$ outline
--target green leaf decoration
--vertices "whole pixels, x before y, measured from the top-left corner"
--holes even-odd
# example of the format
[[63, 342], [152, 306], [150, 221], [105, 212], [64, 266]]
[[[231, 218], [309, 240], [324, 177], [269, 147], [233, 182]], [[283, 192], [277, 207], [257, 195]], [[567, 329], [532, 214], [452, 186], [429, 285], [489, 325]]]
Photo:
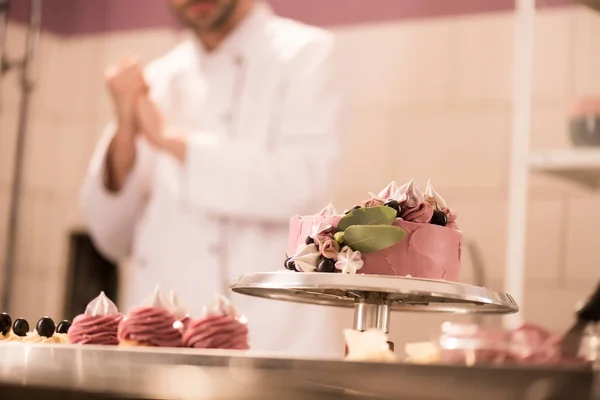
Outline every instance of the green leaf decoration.
[[334, 234], [334, 239], [341, 245], [343, 242], [344, 244], [344, 232], [340, 231], [339, 231]]
[[344, 231], [349, 227], [355, 225], [391, 225], [396, 217], [396, 210], [386, 206], [380, 206], [376, 207], [359, 208], [349, 213], [341, 219], [336, 229], [338, 231]]
[[352, 250], [364, 253], [370, 253], [382, 250], [392, 246], [401, 241], [405, 236], [406, 232], [401, 228], [395, 226], [385, 225], [355, 225], [347, 228], [344, 233], [344, 238], [345, 242]]

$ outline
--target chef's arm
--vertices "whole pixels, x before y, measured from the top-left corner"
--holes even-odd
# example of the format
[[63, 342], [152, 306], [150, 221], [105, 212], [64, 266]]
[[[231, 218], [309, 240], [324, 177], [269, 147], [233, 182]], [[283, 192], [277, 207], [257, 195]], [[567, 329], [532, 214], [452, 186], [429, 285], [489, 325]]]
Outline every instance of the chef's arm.
[[109, 147], [114, 146], [114, 141], [119, 139], [114, 133], [118, 130], [112, 125], [107, 127], [101, 138], [93, 156], [82, 188], [80, 200], [85, 221], [96, 246], [107, 257], [114, 260], [120, 260], [128, 256], [130, 252], [134, 229], [137, 221], [144, 207], [144, 194], [147, 188], [153, 155], [153, 151], [143, 139], [137, 139], [135, 143], [135, 157], [129, 171], [125, 170], [116, 173], [122, 175], [120, 184], [118, 188], [114, 187], [114, 175], [116, 171], [111, 171], [111, 167], [109, 152]]
[[185, 145], [175, 140], [165, 148], [183, 162], [183, 180], [190, 203], [208, 212], [232, 218], [280, 221], [288, 221], [291, 215], [303, 212], [314, 212], [330, 199], [333, 181], [331, 172], [338, 148], [335, 132], [336, 118], [339, 97], [332, 83], [332, 55], [334, 44], [332, 40], [311, 43], [296, 59], [285, 87], [279, 107], [274, 114], [269, 149], [243, 137], [227, 138], [199, 133], [189, 135]]

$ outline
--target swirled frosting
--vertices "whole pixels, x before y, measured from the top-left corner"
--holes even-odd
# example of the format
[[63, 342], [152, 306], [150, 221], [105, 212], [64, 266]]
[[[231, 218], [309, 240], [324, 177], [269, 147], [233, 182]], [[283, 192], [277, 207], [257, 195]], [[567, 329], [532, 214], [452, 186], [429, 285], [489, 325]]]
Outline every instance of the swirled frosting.
[[239, 315], [230, 302], [224, 296], [218, 296], [205, 311], [205, 316], [190, 323], [188, 328], [184, 335], [183, 341], [186, 347], [199, 348], [226, 349], [245, 350], [249, 349], [248, 340], [248, 328], [246, 318]]
[[123, 317], [118, 311], [117, 306], [102, 292], [97, 297], [88, 304], [84, 313], [76, 317], [67, 335], [69, 342], [73, 344], [115, 345], [119, 344], [117, 336], [119, 324]]
[[121, 320], [118, 327], [118, 338], [120, 343], [132, 345], [141, 345], [157, 347], [181, 347], [182, 343], [182, 335], [177, 318], [172, 312], [167, 302], [164, 300], [158, 286], [151, 297], [146, 300], [145, 305], [140, 306], [130, 311], [126, 317]]
[[424, 201], [414, 207], [412, 207], [407, 204], [406, 206], [402, 207], [400, 215], [402, 219], [410, 222], [423, 223], [430, 223], [434, 211], [432, 206]]
[[237, 318], [226, 316], [213, 316], [209, 315], [197, 320], [192, 320], [185, 334], [183, 339], [185, 347], [200, 348], [225, 349], [230, 349], [245, 350], [249, 349], [248, 340], [248, 329], [247, 324]]
[[82, 314], [74, 319], [72, 325], [67, 334], [69, 342], [73, 344], [113, 345], [118, 345], [118, 330], [119, 324], [123, 318], [123, 314], [118, 314], [102, 316], [94, 316]]
[[181, 347], [182, 343], [182, 334], [180, 330], [175, 327], [177, 320], [171, 312], [165, 309], [147, 306], [141, 306], [130, 311], [126, 317], [121, 320], [118, 326], [118, 340], [121, 342], [157, 347]]

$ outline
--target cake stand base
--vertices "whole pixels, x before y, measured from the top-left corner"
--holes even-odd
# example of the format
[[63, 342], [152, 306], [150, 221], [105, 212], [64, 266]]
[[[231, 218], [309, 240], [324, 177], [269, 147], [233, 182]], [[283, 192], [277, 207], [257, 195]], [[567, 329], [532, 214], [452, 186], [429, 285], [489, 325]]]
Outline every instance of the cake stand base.
[[433, 312], [469, 314], [506, 314], [518, 312], [518, 306], [509, 294], [493, 291], [486, 288], [446, 281], [404, 277], [357, 274], [353, 275], [334, 273], [300, 273], [286, 271], [284, 272], [255, 273], [243, 275], [229, 287], [235, 292], [257, 297], [301, 303], [354, 308], [354, 329], [363, 331], [373, 327], [389, 333], [391, 311]]

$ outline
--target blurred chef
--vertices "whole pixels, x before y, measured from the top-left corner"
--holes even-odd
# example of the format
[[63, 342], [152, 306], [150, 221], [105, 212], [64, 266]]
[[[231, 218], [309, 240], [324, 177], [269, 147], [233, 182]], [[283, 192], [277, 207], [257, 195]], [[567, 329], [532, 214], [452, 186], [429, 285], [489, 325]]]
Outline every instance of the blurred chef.
[[[275, 16], [265, 4], [252, 0], [169, 0], [179, 19], [194, 32], [194, 37], [143, 69], [134, 57], [125, 57], [107, 70], [107, 83], [114, 107], [114, 122], [108, 126], [95, 151], [82, 192], [82, 209], [97, 247], [111, 259], [122, 260], [130, 256], [131, 276], [127, 306], [131, 307], [148, 295], [157, 283], [167, 289], [175, 289], [196, 317], [216, 292], [228, 294], [228, 284], [244, 273], [276, 270], [284, 265], [289, 219], [293, 214], [317, 212], [329, 199], [333, 179], [330, 171], [337, 149], [334, 133], [338, 97], [331, 83], [333, 37], [325, 31]], [[334, 309], [233, 295], [237, 309], [248, 317], [252, 348], [293, 354], [338, 357], [343, 351], [341, 332], [335, 329]]]

